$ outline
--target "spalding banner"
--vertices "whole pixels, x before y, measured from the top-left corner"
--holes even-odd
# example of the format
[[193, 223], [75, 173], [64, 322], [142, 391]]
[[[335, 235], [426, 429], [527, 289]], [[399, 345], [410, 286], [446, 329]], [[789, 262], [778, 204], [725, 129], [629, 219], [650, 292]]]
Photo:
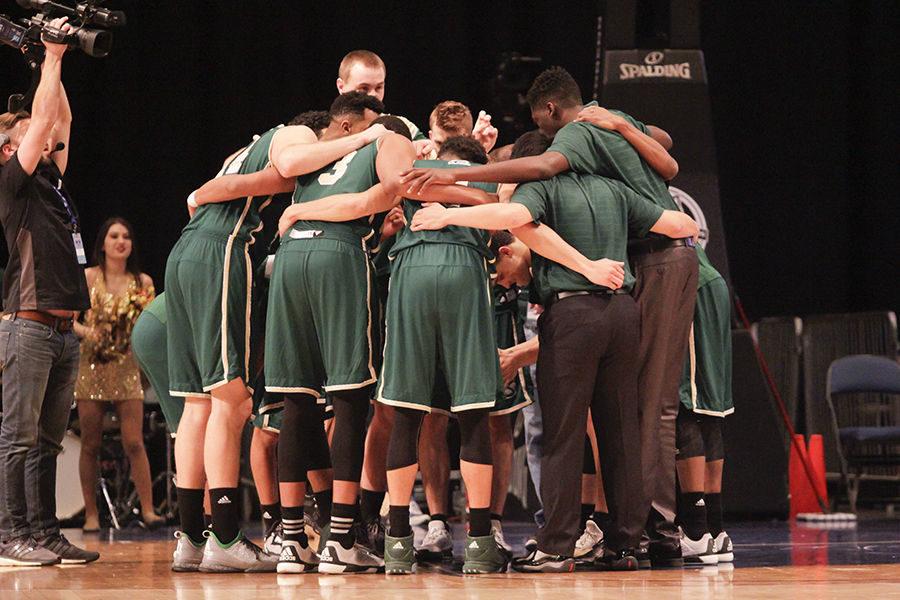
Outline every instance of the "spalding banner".
[[670, 191], [678, 204], [700, 224], [701, 241], [715, 267], [728, 279], [728, 262], [720, 206], [716, 157], [703, 53], [698, 50], [611, 50], [605, 52], [604, 73], [601, 102], [606, 107], [622, 110], [644, 123], [661, 127], [671, 135], [674, 145], [671, 152], [680, 165], [679, 175], [671, 182]]

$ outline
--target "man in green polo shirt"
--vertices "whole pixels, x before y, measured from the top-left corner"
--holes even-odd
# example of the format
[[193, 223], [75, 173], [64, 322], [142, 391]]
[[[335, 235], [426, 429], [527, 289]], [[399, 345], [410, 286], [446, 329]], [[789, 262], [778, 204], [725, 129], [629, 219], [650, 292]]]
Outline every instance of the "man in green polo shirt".
[[[638, 362], [640, 399], [641, 441], [645, 462], [644, 484], [648, 510], [647, 531], [650, 537], [650, 559], [656, 566], [681, 566], [679, 531], [675, 526], [675, 421], [678, 411], [677, 391], [696, 297], [697, 259], [691, 240], [651, 237], [633, 242], [628, 253], [636, 280], [632, 293], [641, 313], [641, 338]], [[650, 202], [666, 210], [678, 210], [665, 184], [679, 172], [677, 163], [664, 148], [672, 142], [664, 131], [641, 123], [624, 114], [582, 104], [581, 90], [570, 74], [558, 66], [539, 74], [527, 95], [533, 119], [543, 134], [553, 138], [553, 144], [543, 154], [477, 167], [469, 171], [413, 169], [404, 175], [403, 181], [414, 193], [434, 183], [452, 183], [462, 177], [480, 181], [514, 183], [548, 178], [569, 170], [582, 174], [595, 174], [618, 180]]]
[[[594, 284], [578, 274], [531, 252], [521, 241], [494, 236], [498, 254], [497, 285], [533, 285], [535, 300], [546, 308], [539, 325], [541, 342], [538, 360], [538, 388], [542, 404], [545, 443], [541, 471], [555, 474], [552, 482], [541, 483], [546, 523], [538, 534], [538, 551], [513, 565], [518, 571], [571, 571], [575, 540], [578, 535], [580, 469], [583, 438], [570, 434], [582, 428], [590, 408], [598, 438], [611, 515], [616, 517], [607, 543], [608, 553], [596, 561], [597, 568], [627, 570], [638, 568], [633, 549], [637, 546], [644, 523], [641, 452], [632, 442], [639, 437], [636, 359], [640, 333], [638, 308], [628, 294], [636, 281], [627, 267], [619, 289]], [[606, 178], [565, 173], [549, 180], [520, 185], [509, 204], [447, 209], [433, 204], [415, 214], [411, 229], [439, 229], [452, 224], [496, 229], [511, 228], [525, 232], [542, 222], [589, 259], [626, 260], [628, 235], [643, 237], [650, 231], [675, 238], [697, 235], [697, 225], [685, 214], [653, 205], [623, 184]]]

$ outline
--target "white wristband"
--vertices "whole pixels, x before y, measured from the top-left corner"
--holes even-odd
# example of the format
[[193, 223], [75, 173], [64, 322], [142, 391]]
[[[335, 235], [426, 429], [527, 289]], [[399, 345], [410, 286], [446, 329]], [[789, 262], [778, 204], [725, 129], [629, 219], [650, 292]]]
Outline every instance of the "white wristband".
[[194, 191], [188, 196], [187, 201], [188, 206], [192, 207], [193, 208], [198, 208], [198, 204], [195, 198], [196, 191]]

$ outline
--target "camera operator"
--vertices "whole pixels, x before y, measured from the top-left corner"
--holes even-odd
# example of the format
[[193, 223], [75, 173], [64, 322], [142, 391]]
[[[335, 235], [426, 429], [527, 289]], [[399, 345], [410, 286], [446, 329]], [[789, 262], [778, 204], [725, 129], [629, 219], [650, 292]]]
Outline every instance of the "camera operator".
[[[79, 362], [79, 341], [72, 330], [75, 313], [90, 308], [82, 264], [86, 263], [76, 208], [63, 185], [62, 177], [67, 165], [71, 113], [61, 81], [61, 62], [67, 46], [42, 40], [46, 50], [30, 119], [27, 113], [6, 113], [0, 119], [0, 195], [0, 216], [10, 256], [4, 279], [4, 313], [0, 322], [0, 365], [2, 369], [2, 398], [3, 420], [0, 426], [0, 564], [34, 566], [62, 563], [84, 563], [96, 560], [100, 554], [76, 548], [61, 534], [56, 516], [56, 464], [72, 403]], [[49, 26], [71, 32], [65, 17], [53, 20]]]

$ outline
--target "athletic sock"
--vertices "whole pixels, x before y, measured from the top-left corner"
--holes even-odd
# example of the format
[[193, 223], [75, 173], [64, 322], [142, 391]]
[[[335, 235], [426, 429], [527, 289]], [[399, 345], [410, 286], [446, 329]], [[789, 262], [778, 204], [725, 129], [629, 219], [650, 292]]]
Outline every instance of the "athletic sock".
[[264, 529], [265, 534], [266, 533], [270, 532], [272, 528], [277, 522], [282, 520], [282, 509], [280, 503], [273, 503], [275, 504], [261, 505], [261, 509]]
[[360, 488], [360, 518], [363, 523], [367, 523], [375, 520], [379, 518], [382, 505], [384, 501], [385, 495], [385, 491], [372, 491]]
[[285, 541], [291, 541], [298, 542], [305, 545], [308, 541], [304, 529], [304, 508], [302, 505], [297, 507], [290, 507], [286, 506], [282, 507], [283, 537]]
[[315, 499], [317, 510], [317, 524], [321, 530], [330, 522], [333, 498], [332, 487], [324, 490], [312, 493]]
[[222, 488], [210, 489], [210, 495], [212, 514], [212, 530], [222, 544], [228, 544], [235, 540], [240, 532], [237, 501], [239, 489], [235, 488]]
[[579, 531], [583, 531], [585, 529], [587, 520], [590, 518], [594, 510], [594, 504], [586, 504], [582, 503], [581, 506], [580, 520], [580, 524]]
[[503, 518], [501, 514], [493, 513], [490, 514], [490, 518], [493, 522], [494, 520], [502, 522]]
[[446, 526], [447, 522], [447, 515], [440, 513], [434, 513], [436, 514], [431, 514], [429, 518], [430, 518], [431, 521], [442, 521]]
[[608, 512], [603, 512], [595, 510], [590, 517], [604, 533], [605, 536], [608, 529], [612, 523], [612, 518]]
[[199, 545], [204, 543], [204, 539], [203, 534], [205, 530], [203, 507], [204, 489], [176, 488], [176, 492], [180, 522], [182, 532], [188, 536], [195, 545]]
[[469, 537], [480, 537], [489, 535], [491, 530], [490, 516], [490, 512], [489, 508], [479, 508], [481, 509], [469, 508]]
[[392, 537], [405, 537], [411, 535], [412, 531], [410, 523], [410, 519], [409, 504], [399, 506], [389, 505], [389, 535]]
[[706, 510], [706, 515], [709, 531], [713, 537], [718, 536], [723, 530], [723, 513], [721, 493], [705, 494]]
[[331, 517], [330, 539], [339, 542], [344, 548], [348, 549], [352, 547], [355, 541], [355, 537], [353, 533], [353, 525], [357, 511], [357, 504], [349, 504], [333, 503]]
[[679, 520], [687, 536], [693, 540], [698, 540], [708, 531], [707, 520], [706, 506], [703, 492], [683, 492], [681, 495], [681, 513], [679, 516]]

